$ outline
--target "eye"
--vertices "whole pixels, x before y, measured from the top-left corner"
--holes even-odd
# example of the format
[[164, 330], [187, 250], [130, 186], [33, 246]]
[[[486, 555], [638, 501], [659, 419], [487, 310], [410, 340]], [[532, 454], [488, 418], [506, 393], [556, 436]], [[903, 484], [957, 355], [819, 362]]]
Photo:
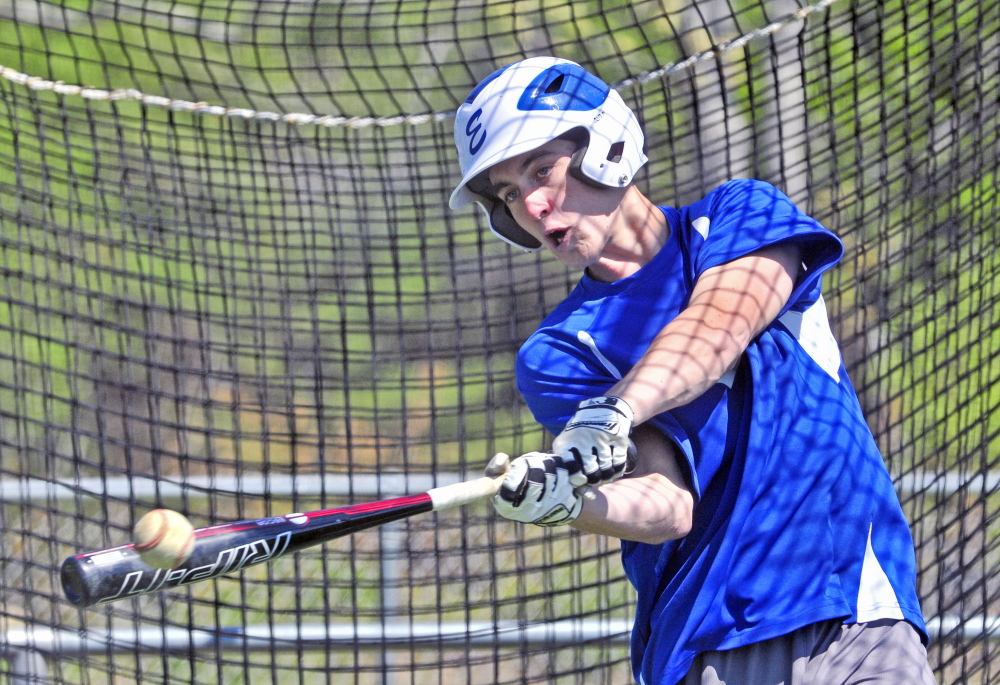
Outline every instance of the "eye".
[[537, 168], [535, 174], [537, 178], [542, 179], [546, 177], [550, 172], [553, 166], [545, 164]]
[[519, 196], [519, 189], [511, 189], [504, 194], [503, 198], [504, 204], [510, 204], [516, 200]]

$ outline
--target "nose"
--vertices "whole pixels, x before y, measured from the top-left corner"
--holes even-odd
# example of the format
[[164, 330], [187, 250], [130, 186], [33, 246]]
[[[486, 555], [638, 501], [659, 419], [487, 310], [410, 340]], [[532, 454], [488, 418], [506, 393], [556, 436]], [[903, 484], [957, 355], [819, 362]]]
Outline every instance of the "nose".
[[525, 209], [534, 220], [542, 220], [552, 212], [552, 203], [550, 195], [544, 187], [537, 187], [525, 195], [524, 199]]

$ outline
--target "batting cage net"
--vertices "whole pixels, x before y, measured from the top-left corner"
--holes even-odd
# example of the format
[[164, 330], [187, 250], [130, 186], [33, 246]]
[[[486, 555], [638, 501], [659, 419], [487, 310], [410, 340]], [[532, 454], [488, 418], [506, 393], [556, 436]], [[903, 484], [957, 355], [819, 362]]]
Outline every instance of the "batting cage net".
[[579, 278], [543, 254], [520, 253], [493, 237], [476, 211], [446, 209], [459, 172], [452, 136], [453, 112], [478, 81], [501, 65], [535, 54], [571, 58], [615, 85], [644, 125], [650, 161], [636, 182], [656, 203], [680, 206], [736, 176], [769, 180], [843, 239], [847, 253], [823, 286], [849, 371], [913, 527], [933, 666], [941, 683], [989, 683], [1000, 679], [1000, 327], [1000, 176], [1000, 5], [976, 0], [519, 0], [472, 2], [441, 0], [1, 0], [0, 10], [0, 664], [4, 683], [629, 683], [628, 642], [634, 598], [613, 539], [505, 522], [485, 503], [412, 517], [212, 580], [87, 608], [68, 603], [60, 586], [59, 565], [68, 555], [127, 543], [137, 517], [156, 506], [180, 510], [197, 526], [375, 501], [477, 476], [494, 451], [517, 454], [549, 445], [517, 393], [512, 368], [518, 346]]

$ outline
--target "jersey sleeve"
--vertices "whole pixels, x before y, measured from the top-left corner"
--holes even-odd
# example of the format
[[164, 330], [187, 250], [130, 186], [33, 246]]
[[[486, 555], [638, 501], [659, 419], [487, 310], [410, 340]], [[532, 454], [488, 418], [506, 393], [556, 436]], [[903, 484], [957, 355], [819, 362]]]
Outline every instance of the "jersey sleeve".
[[770, 184], [755, 180], [741, 179], [726, 183], [710, 193], [701, 201], [689, 206], [687, 242], [692, 256], [691, 264], [693, 281], [709, 269], [748, 255], [763, 248], [783, 243], [796, 243], [800, 249], [802, 270], [784, 310], [806, 308], [818, 299], [821, 274], [838, 261], [844, 252], [839, 239], [816, 220], [800, 211], [785, 194]]

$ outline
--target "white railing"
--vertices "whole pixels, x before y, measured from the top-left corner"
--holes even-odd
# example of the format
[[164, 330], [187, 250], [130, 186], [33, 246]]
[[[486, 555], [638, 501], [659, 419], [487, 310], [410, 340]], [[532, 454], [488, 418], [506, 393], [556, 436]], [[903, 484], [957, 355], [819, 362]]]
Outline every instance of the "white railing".
[[472, 622], [412, 623], [401, 621], [365, 624], [265, 624], [215, 630], [168, 626], [131, 627], [100, 630], [73, 631], [42, 626], [9, 629], [2, 634], [7, 649], [22, 649], [76, 656], [90, 653], [105, 654], [117, 652], [157, 652], [234, 650], [365, 649], [405, 649], [451, 645], [483, 647], [532, 645], [567, 646], [598, 640], [628, 645], [631, 623], [623, 619], [584, 619], [532, 624], [519, 624], [512, 622]]
[[[180, 479], [173, 477], [158, 479], [142, 476], [91, 477], [74, 480], [5, 477], [0, 480], [0, 502], [60, 501], [83, 497], [129, 501], [191, 499], [212, 495], [290, 497], [350, 496], [365, 497], [386, 497], [424, 492], [432, 488], [479, 477], [480, 473], [455, 473], [442, 472], [433, 474], [314, 474], [297, 476], [274, 474], [191, 476]], [[972, 495], [1000, 492], [1000, 472], [970, 473], [916, 471], [892, 477], [901, 496], [923, 493], [946, 498], [960, 491]]]
[[231, 651], [298, 651], [312, 649], [376, 649], [383, 652], [405, 649], [437, 648], [443, 646], [491, 648], [500, 647], [516, 648], [545, 646], [552, 648], [575, 646], [592, 641], [624, 647], [628, 645], [631, 623], [622, 619], [585, 619], [533, 624], [478, 622], [411, 623], [399, 621], [381, 624], [293, 624], [259, 625], [213, 630], [166, 626], [124, 627], [107, 630], [93, 629], [78, 631], [39, 626], [12, 628], [0, 633], [0, 650], [7, 661], [10, 685], [48, 682], [47, 657], [75, 658], [92, 653], [102, 655], [125, 652], [176, 653]]
[[292, 497], [344, 496], [383, 497], [424, 492], [432, 488], [479, 477], [481, 473], [463, 475], [455, 473], [421, 474], [314, 474], [298, 476], [271, 474], [192, 476], [181, 479], [171, 477], [158, 479], [142, 476], [92, 477], [75, 480], [49, 480], [38, 478], [0, 478], [0, 502], [56, 501], [71, 500], [78, 497], [89, 497], [104, 500], [109, 498], [127, 501], [164, 499], [199, 498], [209, 495]]

